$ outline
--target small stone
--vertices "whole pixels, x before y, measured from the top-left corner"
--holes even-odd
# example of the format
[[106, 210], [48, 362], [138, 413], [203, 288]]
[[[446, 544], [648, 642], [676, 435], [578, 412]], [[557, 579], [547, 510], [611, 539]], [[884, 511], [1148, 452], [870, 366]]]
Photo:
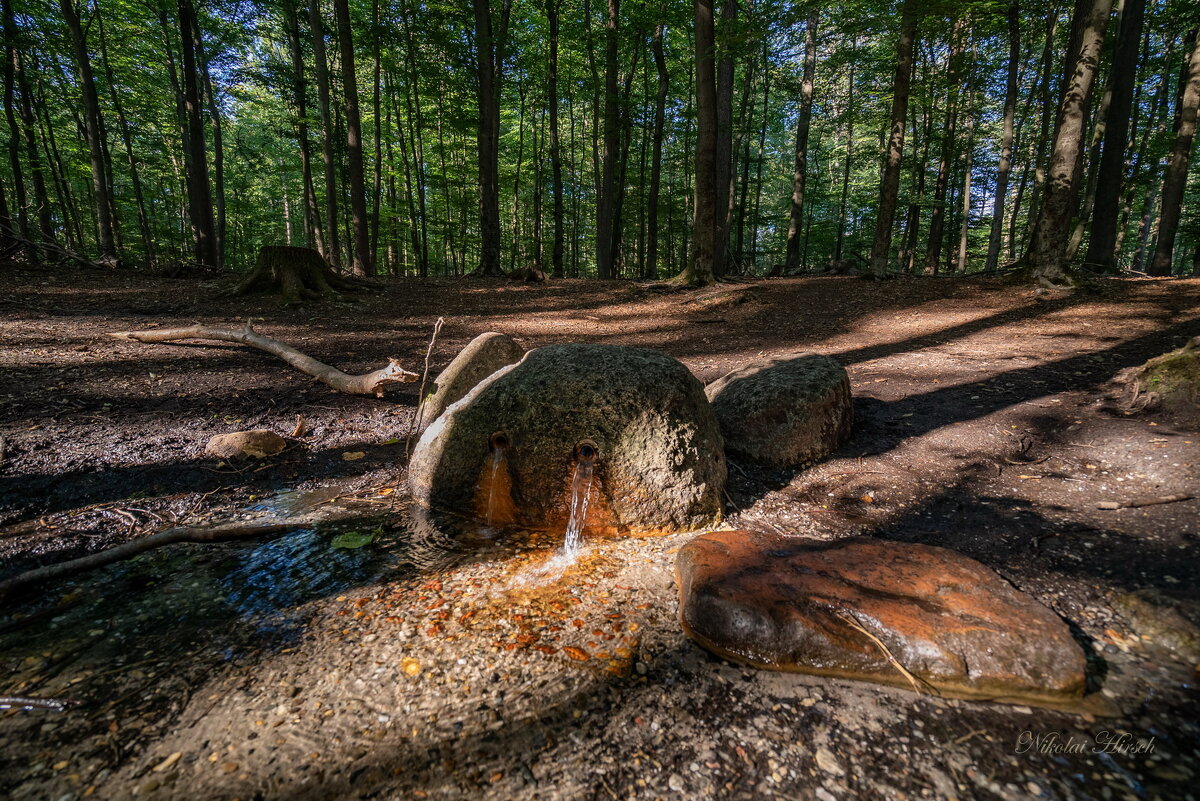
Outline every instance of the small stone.
[[277, 454], [286, 448], [286, 442], [280, 435], [268, 430], [249, 430], [218, 435], [210, 438], [205, 448], [205, 455], [223, 459], [254, 458], [258, 459]]
[[178, 751], [171, 754], [153, 769], [156, 772], [163, 772], [178, 762], [182, 755], [181, 752]]
[[675, 792], [682, 792], [685, 790], [685, 786], [683, 778], [676, 774], [672, 774], [668, 780], [668, 785], [671, 790]]
[[845, 771], [830, 751], [820, 746], [815, 753], [815, 758], [818, 765], [822, 771], [840, 776], [844, 775]]

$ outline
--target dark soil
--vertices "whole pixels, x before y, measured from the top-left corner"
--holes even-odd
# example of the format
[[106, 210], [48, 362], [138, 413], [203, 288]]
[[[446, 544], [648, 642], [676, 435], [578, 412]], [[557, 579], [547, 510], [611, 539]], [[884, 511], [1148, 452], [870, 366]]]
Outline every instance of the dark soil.
[[[624, 798], [1191, 798], [1199, 771], [1196, 687], [1200, 658], [1200, 499], [1113, 510], [1100, 507], [1200, 493], [1200, 434], [1164, 411], [1123, 415], [1111, 377], [1200, 335], [1200, 281], [1113, 281], [1055, 296], [990, 281], [943, 278], [869, 282], [853, 278], [782, 279], [668, 294], [618, 282], [557, 281], [536, 285], [476, 280], [386, 281], [358, 302], [286, 309], [264, 296], [212, 300], [214, 286], [127, 273], [2, 268], [0, 285], [0, 578], [181, 524], [332, 504], [351, 518], [340, 527], [224, 546], [179, 546], [0, 602], [0, 694], [77, 700], [67, 711], [0, 711], [0, 796], [15, 798]], [[675, 619], [672, 555], [687, 536], [597, 544], [581, 567], [559, 581], [528, 571], [539, 543], [511, 543], [492, 552], [453, 552], [412, 529], [404, 508], [405, 443], [418, 392], [412, 384], [381, 399], [340, 395], [261, 352], [217, 344], [146, 345], [107, 338], [105, 332], [194, 324], [254, 326], [348, 372], [368, 372], [392, 356], [419, 372], [435, 318], [447, 318], [431, 362], [435, 373], [476, 334], [498, 329], [529, 346], [576, 341], [652, 346], [680, 359], [704, 382], [760, 357], [807, 349], [835, 357], [851, 372], [857, 424], [851, 441], [823, 463], [796, 473], [731, 462], [728, 521], [742, 528], [827, 538], [864, 534], [952, 547], [984, 563], [1064, 617], [1090, 656], [1090, 683], [1119, 713], [1110, 718], [943, 699], [863, 684], [751, 671], [711, 657], [684, 638]], [[264, 427], [290, 438], [288, 451], [260, 462], [225, 464], [202, 456], [211, 435]], [[345, 530], [376, 537], [365, 549], [331, 547]]]

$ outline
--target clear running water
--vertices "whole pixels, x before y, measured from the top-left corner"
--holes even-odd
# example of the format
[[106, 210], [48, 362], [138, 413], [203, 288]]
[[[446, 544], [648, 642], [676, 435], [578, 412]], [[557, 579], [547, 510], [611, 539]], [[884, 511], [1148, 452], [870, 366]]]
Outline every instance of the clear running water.
[[573, 557], [579, 552], [582, 541], [582, 533], [585, 525], [593, 474], [593, 462], [581, 460], [576, 463], [572, 481], [572, 492], [570, 504], [570, 512], [563, 549], [566, 554]]

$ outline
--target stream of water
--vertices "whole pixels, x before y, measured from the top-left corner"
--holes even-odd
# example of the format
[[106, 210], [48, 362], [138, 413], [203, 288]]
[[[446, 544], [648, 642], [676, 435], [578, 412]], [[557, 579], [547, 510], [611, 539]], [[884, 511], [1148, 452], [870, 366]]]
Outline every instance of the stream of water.
[[568, 556], [573, 557], [577, 555], [581, 546], [583, 529], [585, 525], [593, 474], [593, 462], [580, 460], [576, 464], [572, 480], [572, 492], [570, 504], [570, 511], [563, 549]]

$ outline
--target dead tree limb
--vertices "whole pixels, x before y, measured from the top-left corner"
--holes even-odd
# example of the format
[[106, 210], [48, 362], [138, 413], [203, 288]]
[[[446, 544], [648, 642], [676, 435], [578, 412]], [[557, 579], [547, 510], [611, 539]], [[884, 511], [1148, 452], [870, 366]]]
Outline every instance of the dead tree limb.
[[278, 340], [259, 334], [248, 323], [241, 329], [200, 326], [158, 330], [111, 332], [109, 337], [146, 343], [159, 343], [190, 339], [224, 341], [251, 346], [281, 358], [289, 364], [335, 389], [351, 394], [383, 396], [384, 388], [392, 384], [415, 382], [419, 377], [416, 373], [405, 370], [396, 359], [390, 359], [387, 366], [363, 375], [350, 375], [323, 363]]
[[1165, 496], [1138, 500], [1122, 501], [1103, 501], [1097, 504], [1097, 509], [1108, 510], [1117, 510], [1127, 508], [1141, 508], [1151, 506], [1168, 504], [1192, 500], [1195, 496], [1188, 494], [1174, 494]]
[[0, 601], [17, 591], [102, 567], [128, 559], [154, 549], [175, 543], [211, 543], [259, 537], [293, 531], [326, 520], [328, 516], [320, 513], [312, 513], [282, 520], [272, 519], [267, 522], [251, 520], [200, 527], [175, 527], [101, 551], [74, 559], [33, 569], [0, 582]]

